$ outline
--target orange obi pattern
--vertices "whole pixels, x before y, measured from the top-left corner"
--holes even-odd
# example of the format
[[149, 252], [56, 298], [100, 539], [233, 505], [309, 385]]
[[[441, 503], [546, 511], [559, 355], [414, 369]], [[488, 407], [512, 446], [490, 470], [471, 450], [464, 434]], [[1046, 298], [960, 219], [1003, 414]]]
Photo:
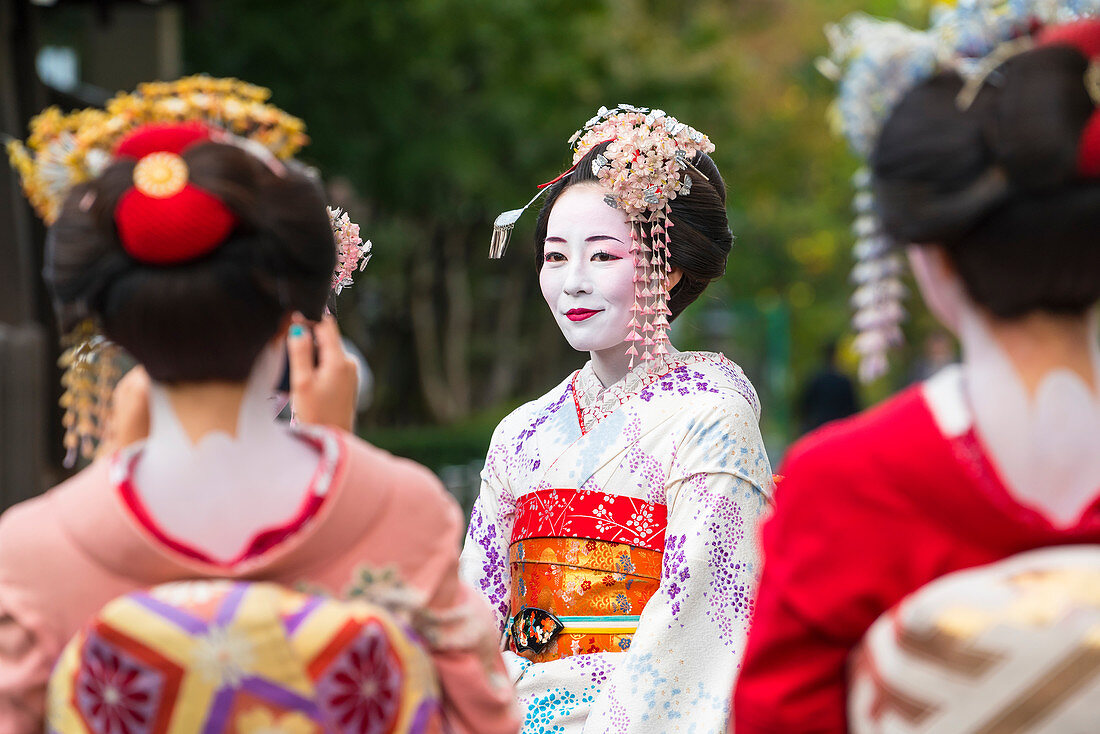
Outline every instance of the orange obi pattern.
[[509, 648], [534, 662], [545, 662], [579, 654], [622, 651], [629, 648], [641, 611], [660, 585], [663, 554], [654, 550], [606, 541], [576, 538], [538, 538], [515, 542], [510, 549], [509, 556], [512, 584], [511, 608], [514, 615], [509, 627]]

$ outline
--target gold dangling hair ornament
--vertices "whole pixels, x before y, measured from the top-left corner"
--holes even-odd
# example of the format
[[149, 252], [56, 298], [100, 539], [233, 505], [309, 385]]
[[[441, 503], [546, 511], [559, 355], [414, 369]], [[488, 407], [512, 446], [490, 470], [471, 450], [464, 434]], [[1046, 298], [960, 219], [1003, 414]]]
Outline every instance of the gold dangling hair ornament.
[[100, 334], [91, 320], [85, 320], [63, 339], [66, 348], [59, 359], [59, 366], [63, 367], [62, 384], [64, 391], [59, 403], [64, 410], [63, 421], [64, 432], [63, 443], [66, 450], [64, 465], [67, 469], [75, 466], [78, 458], [93, 459], [104, 432], [110, 412], [113, 389], [122, 373], [119, 359], [122, 350]]

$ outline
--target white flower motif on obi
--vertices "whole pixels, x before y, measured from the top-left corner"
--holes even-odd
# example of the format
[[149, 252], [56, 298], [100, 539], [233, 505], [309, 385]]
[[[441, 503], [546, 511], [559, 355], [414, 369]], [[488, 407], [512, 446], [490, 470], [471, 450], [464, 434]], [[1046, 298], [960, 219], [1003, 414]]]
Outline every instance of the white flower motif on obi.
[[612, 520], [612, 515], [610, 509], [605, 507], [602, 503], [593, 510], [593, 517], [600, 518], [608, 520]]
[[233, 586], [232, 582], [225, 580], [199, 580], [197, 581], [180, 581], [160, 585], [150, 590], [150, 596], [158, 601], [174, 606], [186, 606], [204, 605], [224, 596]]
[[653, 520], [653, 511], [649, 505], [643, 507], [633, 514], [627, 525], [637, 533], [635, 540], [642, 539], [651, 534], [657, 527]]
[[204, 678], [217, 687], [229, 686], [238, 687], [246, 676], [255, 659], [255, 655], [252, 643], [241, 631], [223, 627], [212, 627], [208, 634], [197, 639], [193, 655], [192, 667]]

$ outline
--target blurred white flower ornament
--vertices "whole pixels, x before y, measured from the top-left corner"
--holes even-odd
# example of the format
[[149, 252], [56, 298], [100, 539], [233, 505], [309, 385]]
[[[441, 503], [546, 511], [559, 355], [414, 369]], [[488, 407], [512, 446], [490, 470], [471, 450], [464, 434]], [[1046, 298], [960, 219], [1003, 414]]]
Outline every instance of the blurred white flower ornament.
[[[864, 160], [870, 158], [882, 127], [901, 99], [918, 84], [943, 70], [955, 70], [965, 79], [977, 83], [1010, 55], [1027, 47], [1026, 38], [1039, 27], [1100, 16], [1100, 0], [940, 0], [931, 9], [929, 27], [925, 31], [858, 12], [825, 29], [832, 50], [829, 57], [818, 60], [818, 70], [838, 84], [838, 96], [829, 118], [847, 140], [855, 153]], [[900, 326], [906, 315], [901, 303], [907, 292], [900, 279], [904, 266], [895, 244], [885, 233], [877, 215], [868, 168], [861, 168], [852, 181], [857, 192], [853, 203], [856, 264], [851, 277], [855, 285], [853, 324], [858, 334], [853, 346], [860, 355], [860, 378], [866, 382], [882, 376], [888, 370], [887, 352], [904, 341]]]

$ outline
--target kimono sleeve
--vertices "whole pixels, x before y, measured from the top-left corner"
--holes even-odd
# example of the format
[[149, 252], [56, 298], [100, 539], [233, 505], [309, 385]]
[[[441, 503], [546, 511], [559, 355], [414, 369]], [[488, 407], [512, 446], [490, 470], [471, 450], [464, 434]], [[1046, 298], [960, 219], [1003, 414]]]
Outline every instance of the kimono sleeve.
[[461, 532], [462, 516], [456, 503], [448, 498], [445, 526], [438, 528], [436, 552], [443, 560], [443, 571], [424, 607], [427, 624], [415, 625], [428, 642], [443, 694], [443, 710], [451, 730], [459, 734], [513, 734], [518, 731], [520, 721], [515, 709], [514, 691], [508, 680], [497, 644], [498, 638], [490, 613], [480, 595], [458, 578], [458, 542]]
[[730, 693], [736, 676], [751, 613], [759, 566], [758, 525], [768, 510], [772, 476], [754, 413], [743, 397], [733, 396], [704, 410], [688, 430], [678, 450], [666, 490], [669, 511], [660, 588], [643, 609], [634, 639], [591, 709], [584, 734], [619, 732], [638, 734], [693, 731], [724, 732], [728, 722]]
[[0, 734], [25, 734], [42, 731], [46, 688], [52, 661], [39, 642], [37, 634], [8, 611], [0, 601]]
[[24, 586], [8, 572], [19, 570], [7, 564], [24, 562], [19, 553], [12, 553], [11, 534], [0, 532], [0, 734], [26, 734], [43, 731], [47, 683], [55, 657], [59, 650], [53, 635], [45, 628], [28, 599]]
[[847, 465], [870, 455], [869, 447], [841, 442], [811, 440], [794, 449], [781, 470], [774, 514], [763, 530], [764, 563], [754, 620], [734, 698], [735, 729], [739, 734], [818, 733], [846, 733], [847, 665], [850, 653], [872, 621], [904, 593], [905, 565], [900, 559], [919, 552], [906, 521], [913, 513], [904, 503]]
[[483, 596], [492, 610], [498, 633], [503, 633], [510, 609], [510, 570], [508, 560], [508, 547], [515, 520], [515, 500], [510, 489], [506, 472], [506, 438], [509, 424], [513, 422], [514, 415], [503, 420], [494, 433], [481, 477], [481, 487], [473, 508], [460, 561], [460, 573], [463, 579]]

